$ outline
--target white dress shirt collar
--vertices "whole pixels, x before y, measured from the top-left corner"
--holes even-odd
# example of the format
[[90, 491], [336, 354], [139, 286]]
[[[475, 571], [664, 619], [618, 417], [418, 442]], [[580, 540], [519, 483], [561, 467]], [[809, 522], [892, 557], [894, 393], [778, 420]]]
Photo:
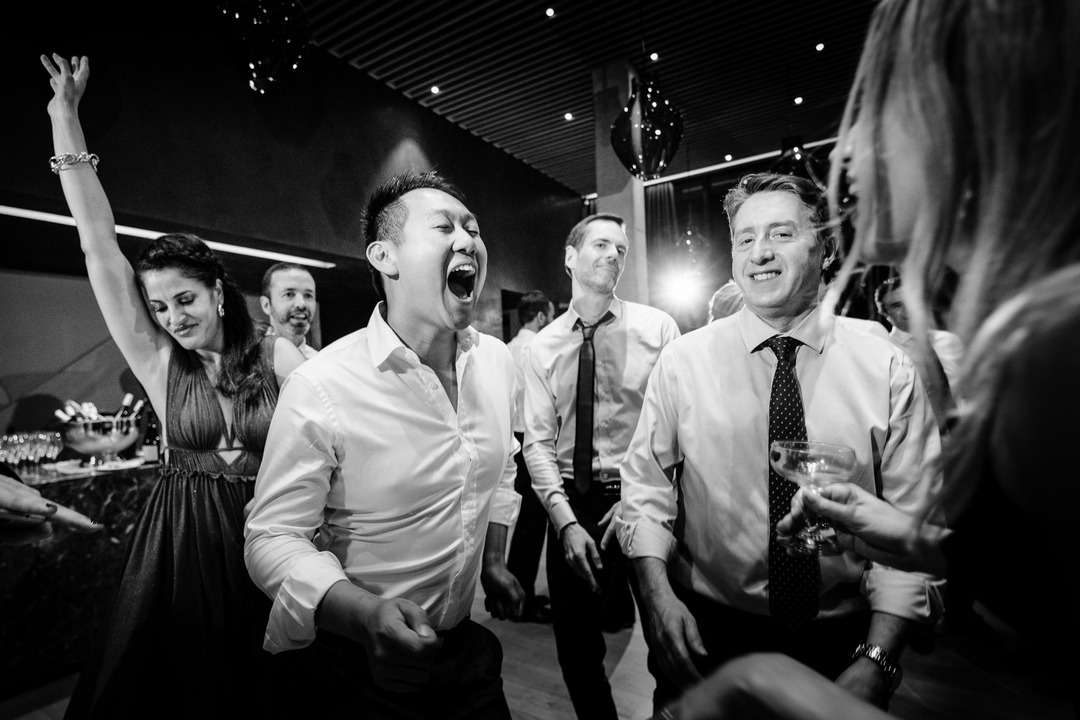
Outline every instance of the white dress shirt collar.
[[[384, 301], [380, 301], [373, 311], [367, 326], [368, 334], [368, 347], [373, 367], [381, 367], [392, 356], [408, 358], [415, 364], [419, 361], [419, 357], [412, 349], [408, 348], [385, 319], [386, 306]], [[456, 333], [457, 358], [471, 350], [480, 340], [480, 333], [474, 328], [470, 326]]]
[[[605, 313], [609, 311], [618, 319], [622, 318], [624, 311], [624, 302], [614, 295]], [[574, 306], [574, 302], [572, 300], [565, 315], [570, 327], [573, 327], [577, 321], [581, 316]], [[583, 325], [587, 323], [582, 319]], [[605, 314], [602, 312], [601, 317]]]
[[823, 351], [831, 324], [822, 322], [820, 306], [816, 307], [801, 321], [787, 333], [780, 333], [745, 306], [734, 315], [748, 353], [756, 352], [766, 340], [779, 334], [792, 337], [812, 349], [820, 355]]

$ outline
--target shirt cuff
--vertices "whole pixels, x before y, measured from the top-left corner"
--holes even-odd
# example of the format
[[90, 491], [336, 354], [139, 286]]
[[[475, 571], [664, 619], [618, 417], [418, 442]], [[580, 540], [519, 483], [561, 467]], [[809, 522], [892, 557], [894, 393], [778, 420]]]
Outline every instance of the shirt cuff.
[[901, 571], [875, 564], [870, 571], [864, 574], [864, 594], [872, 610], [886, 613], [921, 623], [933, 623], [942, 615], [945, 580], [931, 576]]
[[650, 523], [634, 522], [627, 522], [617, 517], [615, 532], [623, 552], [628, 558], [647, 557], [658, 557], [666, 563], [676, 548], [676, 541], [670, 532], [658, 525]]
[[296, 563], [280, 587], [271, 610], [264, 639], [263, 648], [273, 654], [284, 651], [307, 647], [316, 637], [315, 612], [329, 588], [342, 580], [348, 580], [337, 557], [327, 552], [321, 552]]
[[491, 510], [489, 514], [489, 522], [493, 522], [511, 527], [515, 524], [519, 514], [522, 496], [511, 488], [499, 487], [493, 496]]
[[563, 498], [563, 499], [553, 502], [549, 509], [549, 514], [557, 536], [560, 534], [563, 528], [572, 523], [577, 522], [576, 516], [570, 506], [569, 502]]

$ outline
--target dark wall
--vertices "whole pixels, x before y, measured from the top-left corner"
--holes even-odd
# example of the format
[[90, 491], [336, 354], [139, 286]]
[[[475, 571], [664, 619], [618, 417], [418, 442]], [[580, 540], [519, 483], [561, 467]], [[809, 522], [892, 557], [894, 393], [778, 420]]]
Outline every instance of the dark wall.
[[[361, 216], [367, 196], [388, 174], [412, 166], [439, 170], [464, 190], [489, 248], [489, 277], [477, 326], [500, 335], [500, 289], [522, 291], [538, 287], [560, 300], [570, 293], [561, 269], [564, 234], [581, 216], [582, 201], [568, 189], [311, 46], [296, 69], [274, 90], [262, 96], [248, 88], [243, 44], [211, 2], [173, 4], [71, 3], [66, 0], [31, 8], [28, 22], [7, 24], [0, 54], [5, 71], [0, 136], [5, 137], [4, 172], [0, 174], [0, 204], [67, 214], [58, 180], [47, 168], [52, 146], [46, 103], [52, 94], [38, 56], [43, 52], [88, 55], [93, 72], [81, 112], [90, 150], [101, 156], [100, 173], [120, 223], [164, 231], [189, 229], [208, 239], [292, 252], [340, 263], [333, 271], [316, 271], [325, 343], [364, 324], [376, 300], [362, 259]], [[44, 228], [41, 223], [4, 219], [0, 231], [7, 252], [0, 265], [8, 269], [84, 273], [73, 228]], [[226, 261], [246, 291], [257, 291], [258, 277], [271, 262], [226, 255]], [[125, 241], [125, 252], [136, 253], [141, 241]]]

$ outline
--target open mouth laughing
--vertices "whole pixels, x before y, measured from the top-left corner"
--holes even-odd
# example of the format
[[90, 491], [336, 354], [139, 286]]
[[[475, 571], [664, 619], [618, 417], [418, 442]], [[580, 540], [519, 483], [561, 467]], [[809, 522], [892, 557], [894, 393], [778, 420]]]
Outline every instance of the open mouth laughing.
[[471, 264], [461, 264], [451, 269], [448, 274], [447, 279], [447, 286], [451, 293], [460, 300], [467, 301], [472, 298], [475, 287], [477, 276], [477, 270], [475, 266]]
[[750, 278], [756, 282], [763, 282], [777, 278], [781, 274], [777, 271], [767, 271], [761, 272], [751, 273]]

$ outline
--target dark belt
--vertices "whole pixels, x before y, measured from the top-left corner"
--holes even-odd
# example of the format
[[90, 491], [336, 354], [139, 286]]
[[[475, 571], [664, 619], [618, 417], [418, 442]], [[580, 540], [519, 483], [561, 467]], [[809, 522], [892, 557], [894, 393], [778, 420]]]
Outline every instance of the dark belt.
[[[594, 472], [590, 483], [589, 492], [598, 492], [604, 496], [609, 497], [620, 497], [621, 493], [621, 483], [620, 474], [618, 470], [612, 471], [607, 470]], [[566, 491], [572, 494], [578, 494], [576, 488], [573, 478], [563, 478], [563, 484]]]

